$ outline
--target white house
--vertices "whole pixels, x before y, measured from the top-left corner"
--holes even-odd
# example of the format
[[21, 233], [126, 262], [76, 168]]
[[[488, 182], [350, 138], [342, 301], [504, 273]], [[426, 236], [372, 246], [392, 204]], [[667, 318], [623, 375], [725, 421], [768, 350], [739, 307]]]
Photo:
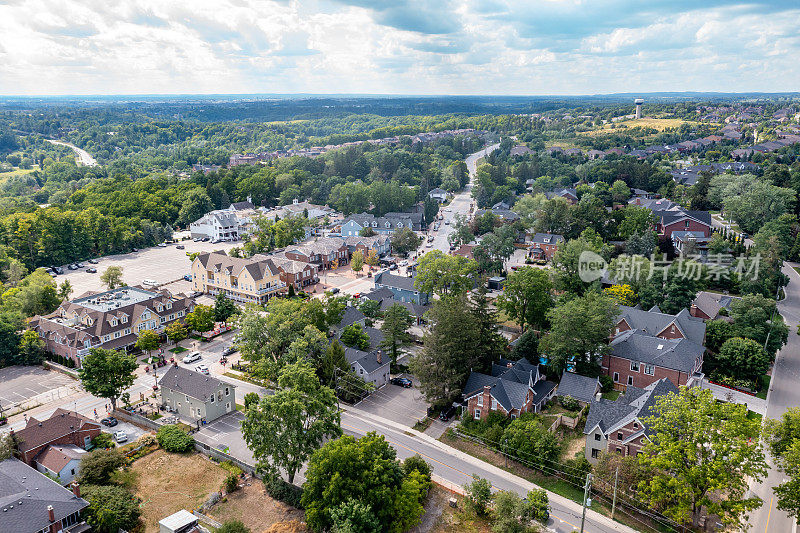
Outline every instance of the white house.
[[239, 239], [240, 223], [239, 218], [235, 211], [225, 210], [216, 210], [208, 213], [190, 225], [190, 230], [192, 238], [203, 238], [207, 237], [214, 241], [234, 241]]
[[428, 193], [429, 197], [435, 200], [441, 204], [447, 201], [448, 197], [448, 192], [443, 189], [439, 188], [435, 188]]

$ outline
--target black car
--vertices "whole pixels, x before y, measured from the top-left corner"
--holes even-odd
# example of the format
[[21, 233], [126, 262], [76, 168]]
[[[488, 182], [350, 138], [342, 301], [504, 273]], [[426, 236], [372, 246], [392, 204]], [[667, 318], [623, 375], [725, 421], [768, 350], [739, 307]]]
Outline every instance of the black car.
[[108, 417], [101, 420], [102, 424], [109, 427], [113, 427], [117, 425], [118, 423], [117, 419], [113, 417]]
[[232, 354], [236, 352], [236, 348], [234, 346], [230, 346], [226, 348], [225, 348], [222, 353], [222, 356], [225, 357]]
[[391, 378], [390, 383], [406, 388], [410, 388], [414, 385], [410, 379], [401, 377], [394, 377], [396, 378]]
[[176, 248], [182, 250], [186, 247], [183, 245], [177, 245]]
[[137, 252], [139, 251], [138, 248], [132, 248], [132, 252]]
[[456, 411], [456, 407], [454, 405], [450, 405], [449, 407], [442, 410], [439, 416], [439, 419], [446, 422], [455, 415]]
[[332, 294], [338, 294], [340, 291], [340, 289], [336, 287], [332, 287], [328, 292], [329, 292]]

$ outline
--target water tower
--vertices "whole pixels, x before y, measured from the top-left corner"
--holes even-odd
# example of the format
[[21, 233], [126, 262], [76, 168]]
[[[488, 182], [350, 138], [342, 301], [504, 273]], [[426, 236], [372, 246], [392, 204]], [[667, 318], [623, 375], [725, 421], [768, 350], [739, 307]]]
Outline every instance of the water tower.
[[641, 118], [641, 111], [644, 100], [640, 98], [636, 98], [634, 102], [636, 106], [635, 116], [636, 120]]

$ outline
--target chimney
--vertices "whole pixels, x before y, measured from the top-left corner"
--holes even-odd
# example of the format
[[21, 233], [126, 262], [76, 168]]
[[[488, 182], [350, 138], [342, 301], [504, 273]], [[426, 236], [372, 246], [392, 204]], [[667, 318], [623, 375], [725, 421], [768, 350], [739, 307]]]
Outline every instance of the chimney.
[[80, 487], [79, 483], [76, 482], [72, 484], [72, 491], [74, 495], [78, 498], [80, 498], [81, 497], [80, 492]]
[[47, 509], [48, 513], [48, 518], [51, 523], [55, 521], [55, 516], [54, 509], [52, 505], [48, 505]]
[[508, 363], [507, 361], [507, 368], [512, 368], [513, 364], [513, 363], [509, 361]]
[[382, 364], [382, 354], [381, 350], [378, 350], [377, 352], [376, 359], [378, 364]]

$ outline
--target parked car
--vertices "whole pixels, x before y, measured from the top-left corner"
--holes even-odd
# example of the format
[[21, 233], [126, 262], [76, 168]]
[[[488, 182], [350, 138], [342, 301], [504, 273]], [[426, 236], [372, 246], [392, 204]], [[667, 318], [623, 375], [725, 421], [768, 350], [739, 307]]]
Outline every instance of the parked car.
[[148, 278], [147, 278], [142, 281], [142, 285], [152, 287], [158, 285], [158, 284], [155, 280]]
[[83, 268], [85, 267], [84, 263], [80, 262], [76, 263], [76, 265], [78, 268]]
[[185, 274], [183, 277], [184, 280], [188, 281], [192, 281], [193, 279], [193, 278], [192, 274]]
[[191, 353], [186, 355], [183, 359], [183, 363], [188, 364], [201, 359], [201, 356], [199, 352], [193, 352]]
[[60, 275], [64, 273], [64, 269], [61, 267], [55, 266], [51, 268], [56, 272], [56, 273]]
[[119, 443], [126, 442], [128, 439], [127, 435], [124, 431], [120, 430], [114, 433], [114, 438], [117, 443]]
[[397, 270], [398, 268], [397, 264], [393, 264], [389, 266], [389, 270]]
[[92, 258], [94, 259], [88, 259], [88, 263], [93, 264], [98, 264], [100, 260]]
[[181, 250], [185, 249], [185, 246], [181, 244], [180, 244], [176, 246], [176, 249], [180, 249]]
[[162, 242], [163, 243], [158, 243], [157, 246], [162, 248], [167, 247], [167, 244]]
[[341, 291], [340, 290], [338, 287], [334, 287], [329, 290], [329, 292], [332, 294], [337, 294]]
[[113, 417], [106, 417], [108, 418], [104, 418], [101, 420], [101, 424], [102, 424], [109, 427], [113, 427], [117, 425], [118, 423], [117, 419]]
[[139, 249], [134, 247], [133, 249], [132, 247], [132, 252], [138, 252], [139, 250]]
[[66, 267], [70, 270], [77, 270], [78, 268], [78, 267], [75, 263], [68, 265], [68, 267]]
[[456, 405], [450, 405], [450, 406], [442, 410], [439, 415], [439, 419], [446, 422], [455, 415], [456, 411]]
[[399, 263], [399, 266], [403, 266], [404, 267], [408, 265], [408, 261], [406, 260], [404, 260]]
[[225, 357], [232, 354], [236, 352], [237, 350], [235, 346], [231, 345], [224, 349], [221, 356]]
[[97, 269], [93, 267], [90, 267], [86, 269], [87, 274], [88, 273], [97, 273]]
[[204, 237], [203, 239], [202, 237], [202, 242], [206, 242], [210, 241], [210, 237]]
[[201, 242], [202, 239], [198, 237], [197, 237], [193, 239], [193, 242]]
[[390, 383], [406, 388], [410, 388], [413, 386], [413, 382], [410, 379], [401, 377], [393, 377], [395, 378], [391, 378]]
[[201, 365], [197, 365], [196, 370], [197, 371], [203, 374], [209, 375], [209, 370], [208, 366], [204, 364], [199, 364]]

